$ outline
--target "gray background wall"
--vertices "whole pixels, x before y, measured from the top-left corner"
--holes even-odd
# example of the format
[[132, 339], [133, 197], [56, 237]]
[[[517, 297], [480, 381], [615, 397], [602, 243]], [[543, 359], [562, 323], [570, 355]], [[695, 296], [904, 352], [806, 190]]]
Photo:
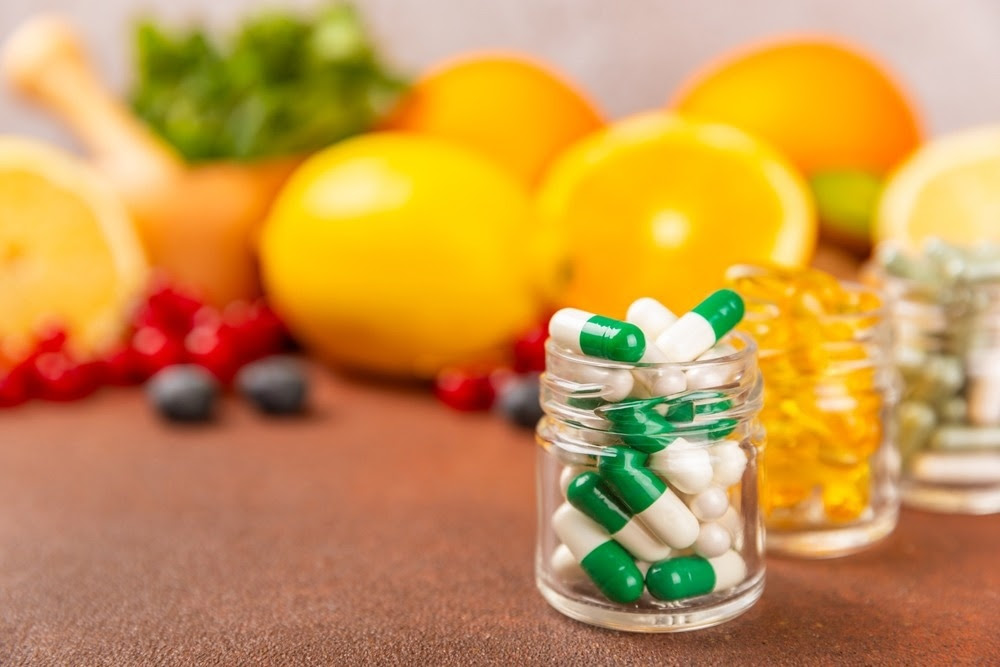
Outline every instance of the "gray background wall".
[[[617, 116], [662, 104], [686, 73], [720, 51], [753, 38], [789, 31], [822, 30], [848, 37], [876, 52], [897, 72], [922, 107], [927, 126], [935, 132], [986, 122], [1000, 122], [1000, 0], [726, 0], [618, 0], [358, 0], [388, 59], [412, 73], [449, 54], [471, 48], [506, 47], [530, 51], [554, 63], [592, 93], [607, 114]], [[123, 90], [128, 81], [130, 20], [144, 12], [178, 24], [198, 16], [221, 28], [231, 25], [240, 13], [259, 6], [315, 6], [312, 0], [7, 0], [0, 0], [0, 38], [4, 38], [21, 19], [41, 10], [66, 12], [83, 30], [101, 70], [116, 89]], [[26, 109], [5, 90], [0, 93], [0, 132], [18, 132], [68, 142], [70, 138], [50, 119]]]

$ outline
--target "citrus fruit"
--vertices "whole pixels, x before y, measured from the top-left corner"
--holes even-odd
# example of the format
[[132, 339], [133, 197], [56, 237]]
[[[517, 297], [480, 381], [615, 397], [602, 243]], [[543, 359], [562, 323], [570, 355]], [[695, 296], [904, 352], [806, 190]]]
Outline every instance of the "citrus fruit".
[[815, 243], [817, 227], [805, 182], [791, 164], [769, 146], [733, 127], [687, 119], [666, 113], [649, 113], [619, 122], [574, 144], [553, 166], [537, 195], [540, 230], [535, 246], [536, 265], [544, 267], [540, 282], [558, 302], [613, 316], [623, 316], [629, 303], [639, 296], [652, 296], [678, 311], [690, 308], [705, 294], [721, 285], [725, 269], [734, 262], [745, 261], [803, 265], [810, 259]]
[[58, 150], [30, 140], [12, 137], [0, 137], [0, 340], [28, 340], [46, 326], [66, 327], [71, 345], [84, 353], [103, 351], [115, 342], [128, 318], [130, 305], [145, 285], [147, 267], [140, 243], [124, 208], [109, 186], [86, 165]]
[[816, 204], [826, 238], [855, 249], [864, 249], [869, 243], [873, 201], [873, 183], [876, 190], [885, 174], [921, 143], [921, 131], [914, 105], [887, 69], [859, 47], [825, 38], [803, 36], [779, 39], [738, 49], [695, 73], [681, 88], [670, 106], [678, 112], [739, 127], [772, 143], [804, 171], [816, 188]]
[[387, 122], [389, 128], [424, 133], [455, 142], [484, 153], [510, 169], [528, 185], [535, 184], [548, 164], [561, 149], [576, 139], [600, 127], [602, 120], [593, 105], [568, 82], [543, 64], [522, 56], [497, 53], [469, 54], [440, 64], [417, 82]]
[[919, 145], [922, 133], [912, 104], [884, 66], [855, 46], [821, 38], [800, 37], [781, 39], [747, 47], [726, 55], [692, 76], [680, 89], [670, 106], [679, 112], [737, 126], [771, 142], [807, 174], [821, 169], [852, 168], [884, 173]]
[[915, 247], [925, 238], [934, 237], [957, 243], [970, 243], [987, 240], [1000, 241], [1000, 124], [972, 129], [944, 136], [927, 144], [900, 166], [887, 182], [878, 205], [874, 234], [877, 241], [893, 239]]
[[386, 131], [350, 139], [312, 156], [294, 174], [279, 196], [260, 236], [260, 254], [264, 286], [275, 309], [298, 338], [324, 358], [341, 365], [389, 375], [430, 377], [444, 366], [474, 360], [511, 339], [533, 322], [534, 304], [522, 250], [531, 206], [524, 187], [502, 168], [474, 152], [434, 138]]

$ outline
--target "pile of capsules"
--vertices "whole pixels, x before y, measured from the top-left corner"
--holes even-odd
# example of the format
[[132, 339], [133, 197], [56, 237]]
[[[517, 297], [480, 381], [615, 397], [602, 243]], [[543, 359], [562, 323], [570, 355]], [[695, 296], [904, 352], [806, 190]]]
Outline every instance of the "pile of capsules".
[[884, 372], [879, 363], [885, 341], [877, 337], [881, 302], [872, 290], [847, 288], [831, 275], [814, 269], [794, 269], [765, 266], [736, 265], [727, 272], [727, 283], [745, 299], [747, 313], [740, 328], [755, 338], [759, 348], [759, 362], [765, 385], [765, 401], [761, 416], [768, 437], [761, 505], [769, 528], [822, 527], [866, 518], [870, 510], [874, 455], [883, 442], [882, 421]]
[[885, 288], [890, 296], [894, 334], [894, 359], [903, 381], [903, 396], [898, 411], [900, 448], [908, 478], [924, 483], [963, 486], [1000, 483], [1000, 245], [986, 244], [962, 248], [934, 239], [927, 241], [919, 253], [908, 253], [887, 244], [880, 247], [875, 260], [886, 277]]
[[[743, 316], [743, 301], [731, 290], [719, 290], [680, 318], [654, 299], [643, 298], [630, 305], [625, 322], [573, 309], [559, 310], [550, 321], [551, 344], [572, 353], [623, 364], [602, 365], [585, 359], [552, 363], [545, 373], [560, 382], [599, 387], [600, 398], [569, 399], [605, 421], [610, 440], [592, 461], [564, 460], [559, 481], [564, 502], [552, 514], [552, 526], [561, 543], [551, 555], [551, 571], [566, 585], [590, 580], [610, 601], [625, 604], [636, 602], [646, 590], [657, 600], [674, 601], [735, 587], [746, 578], [747, 567], [740, 553], [743, 537], [743, 518], [731, 504], [730, 494], [738, 495], [747, 460], [739, 441], [728, 439], [738, 421], [725, 416], [730, 404], [723, 392], [712, 390], [730, 380], [731, 367], [686, 368], [684, 362], [722, 358], [736, 351], [722, 339]], [[701, 427], [686, 432], [683, 425], [694, 423]], [[681, 436], [698, 431], [703, 437]]]

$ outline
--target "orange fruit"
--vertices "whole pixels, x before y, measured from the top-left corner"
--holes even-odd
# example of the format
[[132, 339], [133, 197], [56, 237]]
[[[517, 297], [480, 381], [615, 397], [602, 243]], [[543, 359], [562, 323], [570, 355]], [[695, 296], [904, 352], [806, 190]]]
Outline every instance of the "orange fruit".
[[773, 148], [738, 129], [662, 113], [650, 113], [621, 121], [576, 143], [554, 164], [536, 197], [540, 228], [534, 265], [544, 268], [539, 280], [557, 302], [621, 317], [631, 301], [640, 296], [653, 296], [679, 312], [689, 308], [722, 283], [726, 267], [742, 261], [803, 265], [811, 258], [818, 230], [806, 184], [793, 166]]
[[59, 150], [25, 139], [0, 136], [0, 341], [26, 340], [50, 323], [66, 327], [71, 345], [83, 352], [100, 352], [116, 341], [128, 317], [129, 308], [144, 286], [148, 267], [139, 242], [122, 202], [91, 168]]
[[746, 47], [724, 56], [692, 76], [679, 90], [670, 106], [678, 112], [733, 125], [768, 140], [808, 174], [821, 169], [858, 169], [883, 174], [919, 145], [922, 132], [913, 105], [885, 67], [858, 47], [819, 37], [792, 37]]
[[899, 167], [891, 176], [884, 189], [879, 203], [874, 231], [876, 241], [892, 239], [916, 249], [927, 237], [936, 237], [956, 243], [972, 243], [989, 240], [1000, 243], [1000, 124], [971, 129], [941, 137], [924, 146]]
[[410, 92], [386, 122], [387, 128], [428, 134], [458, 143], [483, 153], [510, 169], [526, 184], [534, 185], [553, 158], [569, 143], [602, 126], [603, 122], [596, 108], [565, 79], [541, 63], [523, 56], [503, 53], [468, 54], [441, 64], [415, 83]]

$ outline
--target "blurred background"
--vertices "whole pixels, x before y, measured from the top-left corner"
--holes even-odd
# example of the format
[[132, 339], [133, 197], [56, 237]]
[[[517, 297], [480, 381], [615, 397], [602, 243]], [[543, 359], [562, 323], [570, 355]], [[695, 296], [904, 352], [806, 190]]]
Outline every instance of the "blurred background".
[[[661, 105], [689, 71], [720, 53], [753, 38], [789, 31], [822, 31], [846, 37], [878, 54], [899, 76], [922, 108], [928, 129], [935, 133], [989, 121], [1000, 115], [1000, 87], [996, 86], [996, 63], [1000, 62], [1000, 4], [991, 0], [962, 0], [953, 4], [931, 0], [795, 0], [688, 2], [676, 0], [632, 0], [613, 4], [600, 0], [508, 0], [501, 2], [467, 2], [463, 0], [357, 0], [386, 60], [412, 74], [445, 57], [472, 49], [503, 47], [531, 52], [556, 66], [590, 93], [605, 113], [613, 117]], [[132, 19], [146, 14], [181, 26], [193, 18], [221, 28], [233, 27], [248, 9], [259, 7], [315, 8], [323, 3], [307, 0], [286, 0], [280, 3], [255, 0], [99, 0], [4, 0], [0, 5], [0, 37], [6, 36], [19, 21], [42, 10], [66, 13], [82, 30], [102, 73], [116, 90], [123, 90], [129, 80]], [[0, 129], [71, 143], [71, 136], [50, 119], [21, 107], [7, 90], [0, 93]]]

